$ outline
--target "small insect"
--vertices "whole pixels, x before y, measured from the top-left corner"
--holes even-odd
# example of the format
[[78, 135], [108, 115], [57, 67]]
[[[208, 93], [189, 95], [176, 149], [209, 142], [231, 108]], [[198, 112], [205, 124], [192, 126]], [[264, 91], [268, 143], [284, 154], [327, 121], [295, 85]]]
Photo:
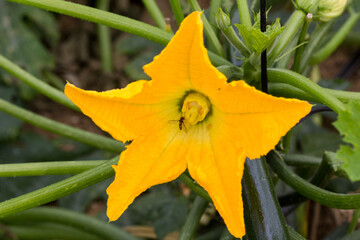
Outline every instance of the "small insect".
[[181, 118], [180, 116], [179, 123], [179, 130], [182, 130], [184, 126], [185, 130], [186, 128], [184, 121], [186, 119], [182, 116]]
[[178, 123], [178, 127], [180, 131], [184, 130], [187, 134], [187, 130], [185, 117], [181, 116], [179, 120], [171, 120], [168, 122], [176, 122]]

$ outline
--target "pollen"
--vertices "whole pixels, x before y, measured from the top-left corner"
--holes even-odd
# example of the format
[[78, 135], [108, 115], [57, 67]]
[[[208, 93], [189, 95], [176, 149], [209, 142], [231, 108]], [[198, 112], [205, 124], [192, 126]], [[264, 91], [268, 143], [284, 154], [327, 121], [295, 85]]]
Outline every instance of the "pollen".
[[210, 108], [210, 103], [207, 97], [200, 93], [196, 92], [192, 92], [187, 95], [184, 100], [182, 108], [182, 118], [183, 116], [185, 122], [190, 126], [195, 125], [199, 122], [203, 121], [209, 112]]

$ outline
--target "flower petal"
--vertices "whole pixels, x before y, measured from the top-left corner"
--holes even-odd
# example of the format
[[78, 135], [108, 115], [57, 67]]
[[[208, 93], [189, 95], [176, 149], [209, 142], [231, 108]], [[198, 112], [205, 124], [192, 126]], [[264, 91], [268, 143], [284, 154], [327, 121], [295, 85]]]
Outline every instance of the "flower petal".
[[143, 67], [145, 72], [156, 82], [171, 82], [179, 87], [186, 88], [191, 88], [195, 90], [199, 90], [203, 87], [210, 83], [209, 79], [215, 82], [211, 83], [212, 84], [226, 83], [226, 77], [213, 66], [210, 61], [203, 43], [203, 24], [201, 20], [201, 12], [193, 12], [184, 19], [179, 29], [164, 50], [159, 55], [154, 58], [153, 62]]
[[107, 204], [107, 215], [112, 222], [118, 219], [128, 206], [133, 202], [134, 198], [153, 185], [164, 183], [176, 179], [186, 168], [186, 162], [185, 157], [186, 149], [182, 147], [185, 139], [181, 136], [185, 133], [179, 131], [177, 124], [168, 124], [165, 126], [158, 125], [155, 128], [148, 131], [141, 136], [135, 139], [121, 155], [117, 166], [113, 166], [116, 173], [114, 182], [108, 187], [107, 192], [109, 196]]
[[204, 124], [200, 127], [195, 129], [191, 132], [192, 137], [187, 140], [189, 151], [187, 157], [188, 167], [190, 174], [209, 194], [213, 201], [216, 208], [224, 220], [230, 232], [236, 237], [242, 237], [245, 233], [245, 227], [243, 217], [242, 189], [241, 182], [245, 159], [242, 149], [237, 146], [233, 140], [230, 132], [224, 132], [219, 128], [212, 125], [217, 121], [213, 121], [209, 125]]
[[248, 85], [243, 81], [234, 81], [222, 88], [216, 93], [210, 93], [209, 97], [212, 101], [213, 107], [223, 114], [221, 124], [226, 132], [231, 131], [234, 136], [235, 141], [244, 149], [245, 155], [251, 159], [257, 158], [269, 152], [287, 132], [305, 116], [310, 112], [311, 106], [308, 102], [295, 99], [288, 99], [276, 97], [263, 93]]
[[169, 93], [161, 87], [152, 86], [152, 81], [141, 80], [128, 84], [126, 88], [107, 91], [103, 92], [87, 91], [80, 89], [71, 84], [67, 84], [65, 88], [65, 94], [81, 109], [83, 113], [91, 118], [99, 127], [108, 132], [116, 139], [122, 141], [126, 141], [131, 140], [140, 135], [160, 122], [167, 124], [169, 120], [174, 120], [178, 119], [178, 100], [183, 93], [179, 88], [176, 92]]

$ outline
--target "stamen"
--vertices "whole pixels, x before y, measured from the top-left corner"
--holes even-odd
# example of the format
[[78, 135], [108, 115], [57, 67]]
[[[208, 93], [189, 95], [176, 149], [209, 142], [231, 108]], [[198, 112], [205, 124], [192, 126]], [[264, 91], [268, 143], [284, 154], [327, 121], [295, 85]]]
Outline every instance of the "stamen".
[[194, 93], [189, 93], [185, 98], [182, 108], [182, 117], [184, 124], [190, 126], [194, 125], [203, 120], [204, 120], [210, 109], [210, 103], [207, 97], [197, 92], [192, 92]]

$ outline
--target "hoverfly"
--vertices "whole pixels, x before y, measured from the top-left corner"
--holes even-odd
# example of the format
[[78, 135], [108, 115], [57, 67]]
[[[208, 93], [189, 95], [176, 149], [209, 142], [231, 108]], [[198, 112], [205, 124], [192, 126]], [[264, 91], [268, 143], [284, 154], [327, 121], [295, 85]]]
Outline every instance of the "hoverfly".
[[181, 116], [179, 120], [170, 120], [170, 122], [174, 122], [174, 121], [178, 122], [178, 127], [180, 131], [184, 130], [187, 134], [187, 130], [185, 117]]
[[183, 117], [184, 116], [180, 117], [179, 122], [179, 130], [182, 130], [184, 126], [186, 129], [184, 121], [186, 119]]

